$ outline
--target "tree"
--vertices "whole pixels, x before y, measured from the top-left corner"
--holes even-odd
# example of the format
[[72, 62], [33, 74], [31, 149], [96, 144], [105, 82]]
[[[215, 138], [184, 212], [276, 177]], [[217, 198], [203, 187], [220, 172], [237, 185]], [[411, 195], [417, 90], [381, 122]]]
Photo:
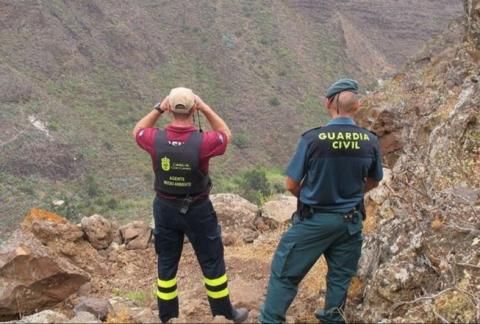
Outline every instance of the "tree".
[[242, 180], [240, 184], [240, 188], [244, 197], [249, 200], [258, 204], [265, 200], [263, 198], [270, 196], [272, 192], [271, 190], [271, 186], [266, 176], [266, 172], [262, 169], [254, 169], [244, 173]]

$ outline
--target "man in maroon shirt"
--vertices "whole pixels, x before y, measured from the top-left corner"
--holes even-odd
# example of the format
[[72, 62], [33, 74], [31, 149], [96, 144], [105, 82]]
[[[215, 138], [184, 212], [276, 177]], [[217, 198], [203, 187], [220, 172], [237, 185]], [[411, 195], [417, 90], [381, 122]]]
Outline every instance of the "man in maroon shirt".
[[[176, 274], [183, 247], [184, 235], [189, 238], [201, 266], [208, 298], [213, 316], [222, 315], [238, 324], [248, 318], [248, 310], [244, 308], [234, 309], [230, 302], [220, 229], [216, 215], [209, 197], [211, 182], [207, 172], [210, 158], [224, 154], [231, 137], [231, 133], [227, 125], [214, 111], [189, 89], [183, 88], [174, 88], [169, 95], [149, 113], [138, 122], [132, 132], [139, 146], [150, 154], [155, 175], [155, 197], [153, 207], [155, 223], [155, 247], [158, 257], [157, 295], [160, 319], [163, 323], [179, 315]], [[196, 110], [203, 112], [213, 131], [199, 132], [194, 126], [193, 115]], [[164, 112], [171, 112], [172, 122], [163, 130], [153, 127]]]

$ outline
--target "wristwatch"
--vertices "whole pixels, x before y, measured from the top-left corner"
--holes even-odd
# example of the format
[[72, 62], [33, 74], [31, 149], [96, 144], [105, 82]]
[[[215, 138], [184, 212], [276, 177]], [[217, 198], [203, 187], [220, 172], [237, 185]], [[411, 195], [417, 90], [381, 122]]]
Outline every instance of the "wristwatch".
[[161, 109], [160, 104], [161, 106], [161, 102], [158, 102], [158, 103], [154, 105], [154, 109], [158, 111], [161, 115], [162, 114], [165, 112]]

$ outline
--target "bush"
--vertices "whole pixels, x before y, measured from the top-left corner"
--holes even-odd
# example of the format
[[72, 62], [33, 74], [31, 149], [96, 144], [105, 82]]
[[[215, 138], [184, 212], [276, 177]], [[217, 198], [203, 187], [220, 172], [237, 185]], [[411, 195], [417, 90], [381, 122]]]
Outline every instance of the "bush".
[[273, 97], [269, 100], [269, 104], [272, 106], [279, 106], [280, 104], [280, 102], [278, 98], [277, 97]]
[[110, 209], [113, 210], [117, 208], [118, 206], [118, 201], [114, 198], [113, 197], [111, 198], [106, 202], [106, 206]]
[[261, 169], [253, 169], [253, 170], [245, 172], [242, 178], [240, 185], [241, 194], [248, 200], [257, 204], [260, 204], [265, 201], [265, 198], [270, 196], [272, 193], [270, 184], [266, 176], [265, 170]]
[[100, 194], [100, 190], [94, 176], [93, 175], [89, 175], [87, 178], [87, 193], [90, 198], [92, 198], [96, 197]]
[[233, 137], [232, 142], [234, 145], [241, 149], [244, 149], [249, 147], [249, 139], [247, 135], [243, 133], [238, 133]]

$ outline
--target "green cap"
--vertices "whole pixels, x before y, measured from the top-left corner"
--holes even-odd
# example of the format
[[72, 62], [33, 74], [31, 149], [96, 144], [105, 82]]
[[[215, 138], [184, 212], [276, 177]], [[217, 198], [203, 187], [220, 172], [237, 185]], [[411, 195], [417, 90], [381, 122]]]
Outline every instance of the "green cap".
[[350, 91], [356, 93], [358, 92], [358, 82], [354, 80], [350, 79], [340, 79], [330, 86], [327, 91], [325, 96], [329, 99], [341, 92], [346, 91]]

